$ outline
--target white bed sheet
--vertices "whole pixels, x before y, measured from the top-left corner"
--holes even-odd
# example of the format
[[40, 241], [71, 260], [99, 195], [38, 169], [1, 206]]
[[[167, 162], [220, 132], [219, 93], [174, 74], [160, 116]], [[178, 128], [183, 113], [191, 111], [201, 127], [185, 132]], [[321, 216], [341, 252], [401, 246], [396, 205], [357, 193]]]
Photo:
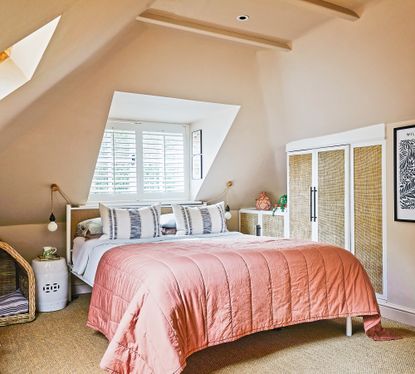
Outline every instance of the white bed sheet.
[[[225, 233], [188, 236], [165, 236], [156, 238], [142, 239], [119, 239], [115, 240], [103, 239], [92, 239], [87, 241], [83, 238], [76, 238], [74, 241], [73, 256], [72, 254], [73, 262], [72, 272], [78, 274], [92, 286], [100, 259], [107, 251], [115, 247], [123, 245], [134, 244], [183, 240], [192, 240], [196, 241], [208, 238], [216, 238], [226, 236], [230, 236], [243, 235], [238, 232], [225, 232]], [[84, 239], [84, 240], [76, 240], [78, 239]]]
[[77, 259], [86, 241], [87, 240], [83, 237], [77, 237], [73, 240], [72, 257], [72, 262], [74, 263]]

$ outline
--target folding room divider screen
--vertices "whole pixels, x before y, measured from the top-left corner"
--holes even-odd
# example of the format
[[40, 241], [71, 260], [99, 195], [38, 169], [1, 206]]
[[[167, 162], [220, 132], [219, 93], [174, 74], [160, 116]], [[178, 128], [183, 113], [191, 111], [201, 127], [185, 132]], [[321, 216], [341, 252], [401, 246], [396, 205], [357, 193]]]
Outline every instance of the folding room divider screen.
[[354, 238], [353, 242], [355, 255], [361, 261], [369, 275], [373, 286], [376, 292], [382, 293], [383, 285], [383, 244], [382, 223], [383, 219], [382, 176], [382, 145], [372, 145], [374, 146], [357, 147], [353, 148], [353, 161], [354, 166], [353, 170], [354, 176], [353, 180], [354, 186]]

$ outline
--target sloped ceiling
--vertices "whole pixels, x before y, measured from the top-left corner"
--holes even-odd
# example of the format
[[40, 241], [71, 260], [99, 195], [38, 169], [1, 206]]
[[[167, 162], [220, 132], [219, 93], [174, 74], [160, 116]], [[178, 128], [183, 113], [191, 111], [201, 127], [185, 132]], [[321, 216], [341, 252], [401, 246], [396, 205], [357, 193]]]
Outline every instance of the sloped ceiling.
[[[333, 18], [331, 14], [315, 4], [324, 2], [310, 1], [315, 6], [305, 6], [305, 1], [301, 0], [216, 0], [155, 0], [150, 9], [185, 17], [196, 21], [200, 21], [243, 32], [250, 32], [284, 40], [296, 40], [310, 30]], [[352, 10], [361, 13], [365, 5], [374, 0], [330, 0], [329, 2]], [[239, 15], [247, 15], [251, 18], [246, 22], [240, 22], [235, 18]]]
[[[200, 21], [206, 22], [223, 26], [241, 31], [247, 31], [269, 36], [288, 40], [292, 40], [298, 37], [308, 30], [323, 22], [331, 18], [323, 13], [316, 12], [311, 9], [298, 8], [293, 4], [283, 0], [229, 0], [225, 1], [221, 0], [180, 0], [176, 1], [166, 0], [156, 0], [150, 8], [183, 16]], [[246, 22], [238, 22], [236, 18], [240, 14], [249, 15], [250, 19]], [[295, 18], [296, 22], [292, 22]]]
[[[251, 203], [259, 189], [277, 193], [284, 192], [283, 179], [278, 179], [275, 172], [277, 160], [269, 134], [269, 122], [260, 83], [265, 78], [258, 75], [256, 55], [257, 49], [183, 32], [141, 24], [134, 19], [154, 2], [147, 0], [61, 0], [47, 0], [31, 1], [0, 1], [0, 13], [3, 17], [0, 26], [0, 51], [60, 14], [62, 18], [54, 36], [32, 80], [0, 101], [0, 194], [1, 198], [0, 225], [7, 225], [46, 222], [49, 214], [49, 184], [58, 183], [75, 204], [86, 201], [98, 151], [113, 94], [115, 90], [239, 105], [241, 109], [220, 150], [200, 190], [198, 197], [208, 199], [223, 191], [226, 180], [234, 180], [230, 203], [234, 209]], [[198, 11], [197, 5], [216, 5], [212, 11], [214, 15], [227, 7], [223, 3], [212, 0], [173, 0], [163, 3], [182, 4]], [[371, 0], [342, 0], [342, 5], [367, 3]], [[241, 13], [240, 1], [230, 1], [236, 14]], [[259, 19], [269, 13], [269, 6], [256, 13]], [[61, 204], [57, 219], [63, 219], [63, 202]], [[265, 4], [272, 5], [269, 0], [260, 0]], [[320, 21], [328, 19], [325, 14]]]
[[154, 122], [159, 122], [183, 124], [190, 124], [227, 109], [230, 106], [212, 102], [205, 102], [190, 100], [186, 100], [170, 97], [157, 96], [138, 94], [140, 93], [120, 92], [116, 91], [113, 97], [109, 113], [109, 118], [115, 119], [134, 120]]
[[86, 1], [80, 0], [42, 0], [32, 1], [16, 0], [16, 1], [0, 1], [0, 13], [2, 17], [0, 24], [0, 50], [3, 50], [62, 13], [62, 18], [37, 70], [31, 81], [0, 101], [0, 129], [2, 133], [0, 140], [0, 147], [4, 148], [13, 138], [27, 129], [28, 123], [21, 128], [10, 121], [19, 113], [38, 98], [50, 88], [85, 62], [105, 46], [123, 29], [128, 25], [135, 22], [135, 17], [148, 7], [153, 2], [149, 0], [90, 0]]
[[77, 0], [61, 0], [57, 1], [51, 0], [44, 0], [30, 1], [17, 0], [13, 1], [0, 1], [0, 13], [2, 16], [2, 20], [0, 24], [0, 51], [9, 47], [63, 13], [68, 11], [73, 4], [77, 3]]
[[[91, 179], [114, 91], [136, 92], [147, 94], [236, 105], [241, 105], [241, 110], [221, 148], [205, 182], [210, 187], [199, 197], [209, 198], [224, 190], [226, 180], [234, 180], [235, 184], [232, 205], [236, 208], [255, 198], [258, 188], [273, 189], [278, 183], [269, 172], [272, 167], [272, 150], [267, 138], [263, 105], [256, 67], [256, 50], [235, 44], [152, 26], [142, 26], [137, 22], [122, 33], [106, 53], [91, 61], [61, 81], [13, 120], [13, 125], [18, 127], [32, 124], [25, 132], [15, 138], [0, 155], [0, 172], [2, 176], [0, 191], [2, 208], [0, 212], [0, 225], [4, 225], [47, 222], [50, 207], [48, 186], [52, 183], [58, 183], [74, 203], [84, 203], [88, 196]], [[63, 219], [63, 201], [59, 200], [58, 219]], [[267, 168], [257, 167], [268, 163]]]
[[[11, 124], [11, 119], [77, 67], [81, 65], [105, 46], [125, 27], [147, 8], [169, 11], [179, 15], [191, 17], [197, 20], [207, 21], [228, 27], [284, 38], [294, 39], [331, 18], [325, 11], [320, 12], [317, 6], [311, 9], [298, 6], [304, 0], [259, 0], [254, 2], [247, 0], [170, 0], [53, 0], [13, 0], [15, 1], [0, 1], [0, 12], [2, 19], [0, 26], [0, 51], [5, 49], [33, 31], [42, 26], [57, 16], [62, 14], [62, 18], [57, 30], [31, 82], [0, 101], [0, 130], [11, 125], [0, 137], [0, 148], [2, 148], [16, 136], [27, 130]], [[329, 0], [334, 3], [357, 10], [373, 0]], [[235, 22], [236, 15], [246, 13], [251, 14], [251, 19], [244, 24]]]

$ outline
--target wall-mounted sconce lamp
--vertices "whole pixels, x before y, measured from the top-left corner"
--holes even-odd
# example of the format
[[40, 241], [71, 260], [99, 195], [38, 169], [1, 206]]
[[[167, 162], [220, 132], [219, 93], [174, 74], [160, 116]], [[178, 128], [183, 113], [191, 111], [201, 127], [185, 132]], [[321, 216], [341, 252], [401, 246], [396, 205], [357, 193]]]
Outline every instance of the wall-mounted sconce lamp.
[[232, 181], [228, 181], [226, 184], [225, 195], [225, 205], [226, 203], [225, 210], [225, 214], [224, 216], [226, 220], [230, 220], [232, 218], [232, 214], [231, 214], [229, 205], [228, 204], [228, 193], [229, 189], [233, 186], [233, 182]]
[[226, 220], [230, 220], [232, 217], [232, 215], [230, 211], [231, 210], [228, 204], [228, 193], [229, 189], [233, 186], [233, 181], [229, 181], [226, 183], [226, 187], [224, 191], [214, 198], [207, 201], [205, 202], [209, 203], [212, 202], [216, 202], [221, 199], [223, 198], [223, 199], [225, 206], [225, 212], [224, 216]]
[[68, 204], [72, 204], [71, 203], [69, 199], [66, 195], [60, 188], [57, 184], [52, 184], [50, 187], [51, 208], [51, 213], [49, 219], [48, 229], [51, 233], [52, 232], [56, 231], [58, 227], [54, 213], [53, 214], [54, 208], [54, 193], [57, 192], [63, 197]]

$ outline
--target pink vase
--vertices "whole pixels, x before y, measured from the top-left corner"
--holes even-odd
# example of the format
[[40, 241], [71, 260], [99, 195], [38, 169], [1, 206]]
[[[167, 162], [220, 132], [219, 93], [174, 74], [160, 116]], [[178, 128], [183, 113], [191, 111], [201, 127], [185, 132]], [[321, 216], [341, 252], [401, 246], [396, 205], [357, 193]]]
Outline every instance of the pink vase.
[[270, 199], [265, 192], [261, 192], [257, 199], [256, 200], [256, 209], [261, 210], [270, 210], [271, 208], [271, 203]]

